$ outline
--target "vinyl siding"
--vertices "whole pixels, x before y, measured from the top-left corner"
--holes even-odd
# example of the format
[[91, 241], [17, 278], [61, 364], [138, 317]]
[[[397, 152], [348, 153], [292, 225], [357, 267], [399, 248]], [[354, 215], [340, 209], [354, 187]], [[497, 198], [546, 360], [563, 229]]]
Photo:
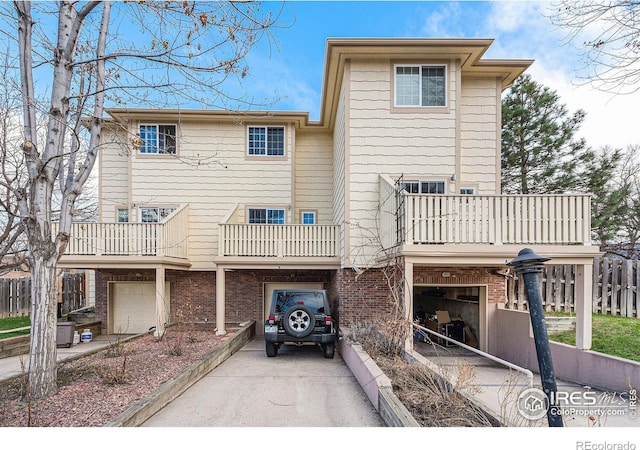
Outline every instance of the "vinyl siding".
[[327, 132], [309, 132], [296, 134], [295, 171], [295, 198], [296, 210], [294, 220], [295, 224], [300, 222], [300, 210], [317, 210], [317, 219], [319, 224], [332, 224], [333, 215], [332, 210], [333, 172], [332, 145], [332, 136]]
[[128, 187], [129, 182], [128, 169], [128, 149], [124, 148], [118, 144], [119, 140], [112, 130], [105, 129], [103, 132], [103, 140], [106, 144], [99, 150], [99, 168], [102, 174], [99, 180], [99, 197], [100, 201], [99, 220], [106, 222], [112, 222], [117, 220], [116, 212], [116, 208], [128, 206]]
[[498, 123], [500, 103], [499, 104], [500, 88], [499, 81], [495, 79], [463, 78], [461, 105], [460, 139], [461, 143], [460, 160], [461, 185], [473, 185], [478, 187], [477, 193], [492, 194], [498, 191], [499, 182], [496, 169], [500, 162], [500, 144], [497, 139], [502, 125]]
[[392, 112], [393, 94], [392, 89], [392, 62], [357, 61], [351, 63], [350, 90], [350, 154], [351, 246], [351, 261], [357, 266], [369, 266], [379, 247], [375, 242], [376, 238], [379, 174], [388, 174], [395, 178], [403, 174], [408, 179], [448, 179], [455, 172], [456, 152], [456, 94], [457, 64], [449, 62], [448, 85], [448, 110], [441, 112]]
[[193, 270], [213, 269], [212, 258], [218, 255], [218, 225], [232, 207], [241, 205], [234, 216], [244, 220], [246, 207], [278, 207], [287, 210], [287, 223], [292, 223], [292, 217], [287, 205], [291, 205], [292, 191], [292, 157], [293, 127], [287, 127], [286, 136], [285, 160], [278, 159], [271, 160], [246, 158], [246, 125], [235, 124], [195, 122], [179, 124], [179, 145], [177, 157], [159, 157], [133, 155], [132, 160], [132, 201], [137, 205], [176, 206], [188, 203], [190, 207], [189, 247]]

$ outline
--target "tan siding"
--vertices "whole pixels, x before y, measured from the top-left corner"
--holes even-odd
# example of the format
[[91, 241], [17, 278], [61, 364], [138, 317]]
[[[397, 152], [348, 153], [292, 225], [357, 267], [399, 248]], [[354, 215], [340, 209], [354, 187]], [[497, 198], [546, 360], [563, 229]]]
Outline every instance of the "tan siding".
[[378, 246], [376, 238], [379, 174], [388, 174], [396, 177], [404, 173], [420, 179], [449, 179], [455, 172], [456, 118], [456, 64], [449, 64], [449, 109], [443, 112], [407, 113], [390, 111], [393, 99], [391, 88], [392, 62], [352, 62], [350, 84], [350, 146], [351, 250], [351, 260], [358, 266], [370, 265]]
[[212, 258], [218, 255], [218, 224], [234, 205], [241, 204], [241, 209], [234, 217], [244, 217], [244, 206], [266, 206], [281, 207], [288, 211], [287, 223], [292, 223], [291, 211], [287, 210], [291, 200], [292, 179], [291, 172], [291, 156], [292, 128], [287, 127], [287, 160], [254, 160], [245, 158], [245, 140], [246, 126], [239, 124], [183, 123], [180, 127], [179, 157], [159, 158], [134, 156], [132, 160], [133, 202], [137, 205], [178, 205], [188, 203], [190, 207], [189, 247], [193, 270], [213, 269]]
[[[333, 142], [333, 168], [334, 172], [333, 181], [333, 223], [343, 225], [346, 219], [345, 214], [345, 197], [346, 193], [345, 166], [347, 160], [346, 149], [346, 95], [346, 80], [342, 86], [334, 129]], [[340, 243], [341, 255], [345, 254], [345, 229], [341, 226]]]
[[301, 210], [317, 210], [318, 224], [332, 224], [332, 199], [333, 177], [332, 144], [332, 136], [326, 132], [306, 132], [296, 134], [295, 175], [295, 197], [296, 201], [294, 222], [299, 224], [299, 214]]
[[128, 185], [129, 181], [128, 172], [128, 151], [117, 144], [118, 140], [114, 136], [112, 132], [106, 130], [103, 134], [103, 142], [108, 143], [100, 149], [100, 157], [99, 168], [101, 173], [99, 182], [100, 216], [100, 220], [109, 222], [116, 220], [116, 208], [126, 206], [128, 201]]
[[495, 79], [464, 78], [463, 82], [461, 106], [461, 130], [460, 185], [474, 185], [478, 187], [478, 193], [494, 193], [497, 187], [496, 164], [499, 160], [499, 143], [496, 138], [499, 133], [499, 127], [497, 111], [501, 106], [496, 103], [500, 93], [496, 90], [498, 85]]

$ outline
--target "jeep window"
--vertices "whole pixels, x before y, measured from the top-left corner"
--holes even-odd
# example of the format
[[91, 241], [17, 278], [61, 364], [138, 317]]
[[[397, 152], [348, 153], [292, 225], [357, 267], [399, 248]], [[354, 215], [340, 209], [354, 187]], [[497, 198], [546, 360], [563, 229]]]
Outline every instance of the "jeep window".
[[324, 314], [324, 295], [320, 292], [306, 292], [284, 291], [277, 294], [275, 311], [278, 313], [285, 313], [289, 308], [298, 304], [303, 304], [311, 309], [314, 314]]

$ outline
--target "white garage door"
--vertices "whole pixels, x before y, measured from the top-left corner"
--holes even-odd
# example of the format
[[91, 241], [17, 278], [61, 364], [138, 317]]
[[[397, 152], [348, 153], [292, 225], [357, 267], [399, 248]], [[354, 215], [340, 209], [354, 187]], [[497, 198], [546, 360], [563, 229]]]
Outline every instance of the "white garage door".
[[[149, 331], [150, 328], [156, 326], [156, 305], [155, 282], [145, 283], [136, 283], [116, 283], [112, 284], [112, 299], [111, 304], [113, 331], [115, 333], [141, 333]], [[167, 314], [169, 314], [169, 282], [165, 283], [165, 301], [167, 305]]]

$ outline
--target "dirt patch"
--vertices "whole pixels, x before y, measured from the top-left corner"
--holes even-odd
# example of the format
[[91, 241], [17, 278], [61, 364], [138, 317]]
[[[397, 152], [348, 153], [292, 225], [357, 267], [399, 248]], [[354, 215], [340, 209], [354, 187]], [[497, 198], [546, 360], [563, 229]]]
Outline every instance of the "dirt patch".
[[210, 331], [175, 331], [171, 330], [161, 341], [149, 334], [126, 342], [116, 342], [112, 348], [72, 361], [60, 363], [58, 367], [58, 393], [44, 400], [32, 401], [25, 400], [25, 383], [21, 379], [0, 388], [0, 427], [99, 427], [111, 421], [134, 403], [154, 391], [164, 383], [174, 378], [193, 363], [199, 360], [221, 342], [229, 338], [232, 333], [221, 337]]

